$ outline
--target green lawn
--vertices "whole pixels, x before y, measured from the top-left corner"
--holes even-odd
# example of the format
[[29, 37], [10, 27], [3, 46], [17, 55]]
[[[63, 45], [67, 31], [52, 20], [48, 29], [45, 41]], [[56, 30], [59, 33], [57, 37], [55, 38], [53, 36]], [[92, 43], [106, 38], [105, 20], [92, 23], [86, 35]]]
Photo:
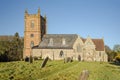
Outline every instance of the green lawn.
[[47, 65], [46, 66], [46, 67], [41, 69], [40, 66], [42, 62], [43, 61], [35, 61], [31, 64], [27, 62], [21, 61], [17, 62], [14, 62], [0, 63], [0, 80], [11, 80], [9, 79], [14, 80], [78, 80], [78, 78], [81, 72], [86, 69], [89, 70], [90, 76], [89, 74], [89, 79], [87, 80], [120, 80], [120, 66], [113, 65], [108, 63], [92, 62], [79, 62], [75, 61], [71, 63], [65, 63], [64, 65], [63, 61], [48, 61]]

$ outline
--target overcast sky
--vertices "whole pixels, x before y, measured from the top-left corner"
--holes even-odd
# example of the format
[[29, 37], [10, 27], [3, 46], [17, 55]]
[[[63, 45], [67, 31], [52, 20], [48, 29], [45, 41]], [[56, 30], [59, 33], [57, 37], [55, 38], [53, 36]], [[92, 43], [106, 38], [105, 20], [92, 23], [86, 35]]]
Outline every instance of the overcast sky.
[[36, 14], [39, 7], [41, 11], [41, 15], [43, 15], [43, 17], [46, 13], [47, 19], [48, 34], [77, 34], [81, 36], [82, 37], [87, 38], [88, 34], [91, 38], [100, 38], [104, 37], [105, 44], [111, 47], [112, 49], [115, 44], [120, 44], [120, 0], [0, 0], [0, 35], [14, 35], [15, 32], [17, 32], [21, 35], [19, 36], [24, 36], [24, 13], [26, 8], [30, 14]]

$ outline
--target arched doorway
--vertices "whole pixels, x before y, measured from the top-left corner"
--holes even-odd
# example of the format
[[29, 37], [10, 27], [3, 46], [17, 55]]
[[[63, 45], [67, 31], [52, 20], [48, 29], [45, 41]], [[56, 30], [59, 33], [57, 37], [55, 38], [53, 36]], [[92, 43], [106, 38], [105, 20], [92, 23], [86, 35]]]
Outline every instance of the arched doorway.
[[78, 55], [78, 61], [81, 61], [81, 57], [82, 56]]

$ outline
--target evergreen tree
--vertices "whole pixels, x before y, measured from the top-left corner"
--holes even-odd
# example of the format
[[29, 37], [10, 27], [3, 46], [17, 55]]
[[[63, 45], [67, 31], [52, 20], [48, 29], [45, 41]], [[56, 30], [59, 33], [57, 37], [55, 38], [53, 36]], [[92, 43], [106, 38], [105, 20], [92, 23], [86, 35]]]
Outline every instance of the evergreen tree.
[[23, 49], [23, 38], [20, 38], [18, 33], [16, 32], [14, 36], [12, 37], [4, 38], [4, 40], [2, 39], [0, 39], [0, 62], [7, 61], [17, 61], [22, 59]]

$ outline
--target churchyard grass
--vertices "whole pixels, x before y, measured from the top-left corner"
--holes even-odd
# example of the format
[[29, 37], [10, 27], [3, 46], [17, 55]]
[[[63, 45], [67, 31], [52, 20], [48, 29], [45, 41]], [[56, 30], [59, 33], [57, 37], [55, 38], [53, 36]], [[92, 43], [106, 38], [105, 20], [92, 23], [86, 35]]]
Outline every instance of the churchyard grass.
[[71, 63], [64, 63], [64, 61], [60, 60], [62, 61], [48, 61], [45, 67], [44, 68], [40, 68], [41, 64], [43, 60], [37, 60], [39, 61], [35, 61], [31, 64], [28, 62], [21, 61], [13, 62], [1, 62], [0, 65], [0, 80], [78, 80], [79, 76], [82, 71], [87, 69], [89, 72], [89, 76], [88, 80], [120, 80], [120, 66], [114, 65], [108, 63], [92, 62], [82, 62], [74, 61]]

